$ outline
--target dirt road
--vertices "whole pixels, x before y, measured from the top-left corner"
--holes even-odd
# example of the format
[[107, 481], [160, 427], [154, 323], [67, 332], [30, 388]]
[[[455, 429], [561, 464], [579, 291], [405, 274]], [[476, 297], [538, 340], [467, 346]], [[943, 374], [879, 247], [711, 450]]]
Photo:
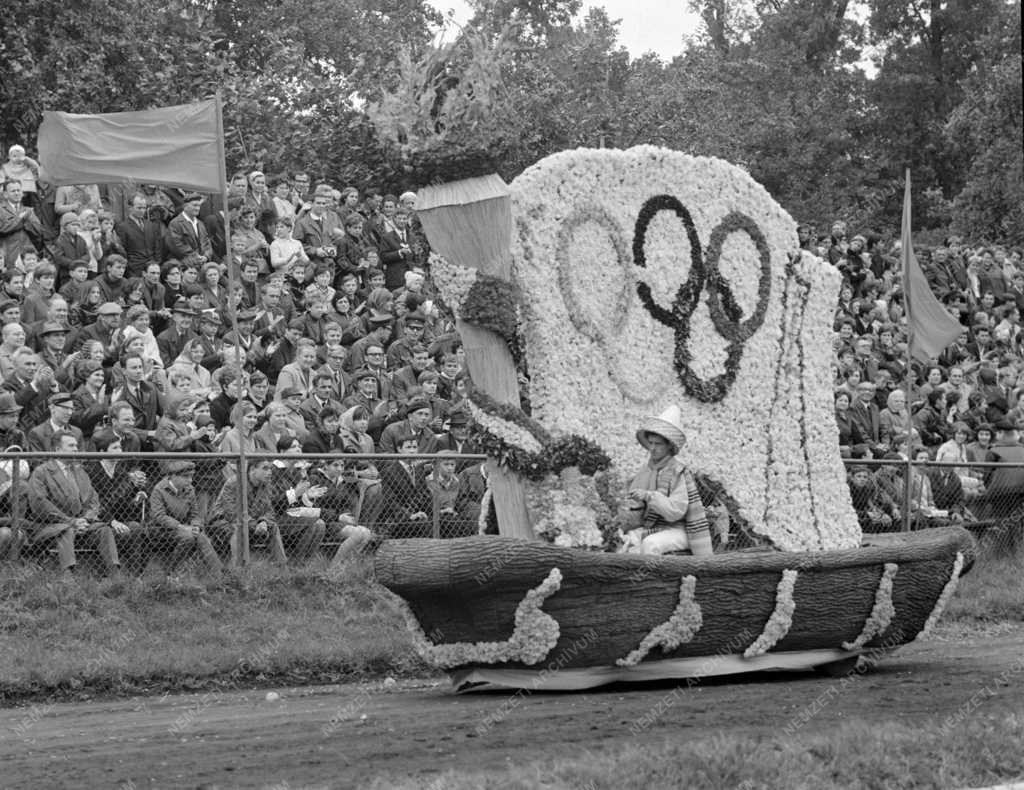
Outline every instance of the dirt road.
[[14, 788], [275, 787], [354, 787], [383, 773], [396, 777], [420, 776], [426, 788], [439, 771], [450, 768], [478, 769], [510, 760], [569, 754], [574, 743], [591, 748], [625, 743], [642, 729], [646, 740], [740, 730], [780, 733], [788, 727], [820, 732], [852, 719], [939, 723], [960, 715], [995, 716], [1024, 710], [1024, 624], [956, 633], [941, 628], [936, 640], [911, 645], [868, 674], [836, 678], [807, 673], [712, 680], [687, 689], [667, 684], [642, 687], [614, 687], [587, 693], [509, 696], [505, 692], [454, 697], [445, 681], [433, 680], [276, 690], [281, 699], [268, 701], [266, 690], [23, 707], [0, 710], [0, 786]]

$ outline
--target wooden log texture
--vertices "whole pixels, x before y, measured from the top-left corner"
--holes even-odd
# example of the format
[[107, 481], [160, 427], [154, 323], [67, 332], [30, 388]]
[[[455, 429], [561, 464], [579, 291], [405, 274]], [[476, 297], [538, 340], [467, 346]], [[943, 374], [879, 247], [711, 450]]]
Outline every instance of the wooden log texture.
[[858, 636], [873, 608], [876, 589], [886, 561], [899, 563], [892, 595], [896, 613], [888, 629], [868, 644], [894, 647], [916, 638], [949, 578], [957, 551], [972, 556], [974, 539], [962, 528], [920, 531], [890, 545], [816, 554], [736, 553], [707, 558], [598, 554], [494, 537], [482, 537], [445, 541], [389, 541], [379, 551], [375, 565], [379, 581], [408, 601], [425, 631], [442, 633], [444, 643], [502, 641], [512, 633], [514, 611], [528, 590], [540, 583], [554, 566], [564, 575], [560, 590], [547, 599], [542, 608], [560, 623], [560, 639], [541, 666], [583, 667], [610, 664], [632, 652], [653, 627], [668, 620], [677, 604], [682, 576], [693, 573], [697, 579], [695, 598], [703, 613], [703, 625], [691, 641], [670, 652], [655, 648], [645, 660], [739, 654], [760, 635], [775, 606], [776, 589], [784, 568], [799, 571], [794, 591], [795, 611], [791, 628], [772, 651], [836, 648]]

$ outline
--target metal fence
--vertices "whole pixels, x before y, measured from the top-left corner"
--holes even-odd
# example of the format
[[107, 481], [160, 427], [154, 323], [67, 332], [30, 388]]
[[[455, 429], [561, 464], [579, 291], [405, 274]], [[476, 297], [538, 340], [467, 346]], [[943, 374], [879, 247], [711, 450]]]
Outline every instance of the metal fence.
[[979, 540], [983, 554], [1003, 555], [1019, 551], [1024, 543], [1024, 465], [1005, 463], [936, 463], [932, 461], [845, 460], [848, 486], [855, 511], [864, 533], [901, 531], [956, 524], [972, 531]]
[[[33, 561], [65, 569], [86, 561], [102, 571], [141, 572], [153, 562], [172, 572], [190, 567], [215, 573], [227, 563], [245, 564], [254, 553], [281, 562], [303, 562], [319, 556], [340, 559], [369, 540], [409, 537], [454, 538], [478, 533], [485, 485], [482, 455], [239, 455], [179, 453], [9, 453], [0, 455], [0, 559]], [[957, 523], [974, 532], [986, 554], [1017, 552], [1024, 541], [1024, 465], [848, 460], [848, 487], [864, 533], [910, 530]], [[721, 540], [719, 550], [744, 547], [743, 541]]]
[[342, 558], [370, 538], [413, 537], [451, 538], [477, 533], [484, 488], [483, 455], [230, 454], [85, 452], [76, 454], [22, 453], [0, 455], [0, 559], [33, 561], [66, 569], [86, 562], [102, 572], [140, 573], [154, 561], [173, 573], [190, 567], [216, 574], [226, 563], [245, 564], [254, 553], [281, 562], [304, 562], [321, 555]]

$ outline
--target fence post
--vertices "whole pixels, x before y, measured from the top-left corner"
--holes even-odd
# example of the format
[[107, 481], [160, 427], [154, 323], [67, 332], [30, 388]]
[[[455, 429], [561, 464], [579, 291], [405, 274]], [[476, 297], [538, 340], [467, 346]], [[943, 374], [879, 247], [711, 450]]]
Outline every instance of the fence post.
[[433, 538], [438, 540], [440, 537], [439, 492], [435, 489], [431, 488], [432, 508]]
[[23, 541], [19, 539], [22, 514], [20, 506], [21, 499], [19, 495], [20, 473], [20, 455], [16, 454], [11, 457], [12, 466], [10, 496], [11, 508], [11, 530], [14, 540], [9, 558], [13, 562], [18, 562], [20, 558], [20, 552]]
[[907, 532], [911, 531], [911, 499], [912, 487], [911, 478], [913, 466], [913, 462], [908, 452], [905, 480], [905, 503], [903, 517], [902, 531]]
[[238, 504], [239, 508], [238, 519], [236, 526], [235, 539], [232, 543], [232, 562], [236, 567], [248, 564], [250, 558], [249, 547], [248, 512], [248, 464], [244, 452], [238, 455], [237, 464]]

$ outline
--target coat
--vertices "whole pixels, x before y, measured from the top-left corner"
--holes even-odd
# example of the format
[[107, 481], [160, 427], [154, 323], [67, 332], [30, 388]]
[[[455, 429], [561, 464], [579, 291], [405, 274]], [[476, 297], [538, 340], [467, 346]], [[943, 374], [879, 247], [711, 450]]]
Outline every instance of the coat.
[[144, 381], [139, 383], [137, 395], [131, 393], [126, 384], [115, 389], [111, 395], [111, 403], [123, 400], [131, 405], [135, 416], [135, 424], [137, 429], [144, 431], [152, 431], [156, 429], [159, 418], [163, 412], [162, 398], [154, 385]]
[[[60, 463], [54, 458], [41, 464], [32, 474], [29, 481], [29, 501], [34, 520], [48, 524], [65, 524], [77, 518], [84, 518], [89, 521], [97, 521], [99, 516], [99, 499], [88, 475], [79, 465], [73, 464], [66, 467], [68, 472], [62, 471]], [[69, 475], [75, 486], [69, 485]]]
[[[26, 439], [30, 450], [37, 452], [50, 452], [52, 439], [56, 432], [50, 418], [29, 430]], [[73, 424], [69, 424], [62, 430], [73, 435], [77, 438], [80, 450], [84, 449], [84, 441], [83, 432]]]
[[24, 206], [13, 206], [4, 198], [0, 196], [0, 244], [7, 267], [12, 267], [24, 249], [35, 251], [35, 241], [42, 241], [42, 226], [34, 211], [29, 209], [25, 216], [21, 216], [21, 212], [26, 210]]
[[195, 490], [190, 484], [179, 491], [173, 487], [168, 477], [159, 481], [153, 488], [149, 497], [149, 518], [153, 526], [165, 529], [173, 529], [184, 526], [189, 527], [202, 527]]
[[127, 274], [131, 277], [140, 277], [150, 262], [162, 263], [164, 255], [164, 228], [162, 224], [147, 219], [142, 221], [141, 225], [131, 218], [127, 218], [114, 227], [124, 246], [127, 263]]
[[173, 257], [185, 263], [199, 263], [200, 255], [209, 260], [213, 257], [212, 246], [207, 229], [203, 222], [197, 220], [195, 227], [183, 214], [178, 214], [168, 225], [166, 240], [167, 249]]

